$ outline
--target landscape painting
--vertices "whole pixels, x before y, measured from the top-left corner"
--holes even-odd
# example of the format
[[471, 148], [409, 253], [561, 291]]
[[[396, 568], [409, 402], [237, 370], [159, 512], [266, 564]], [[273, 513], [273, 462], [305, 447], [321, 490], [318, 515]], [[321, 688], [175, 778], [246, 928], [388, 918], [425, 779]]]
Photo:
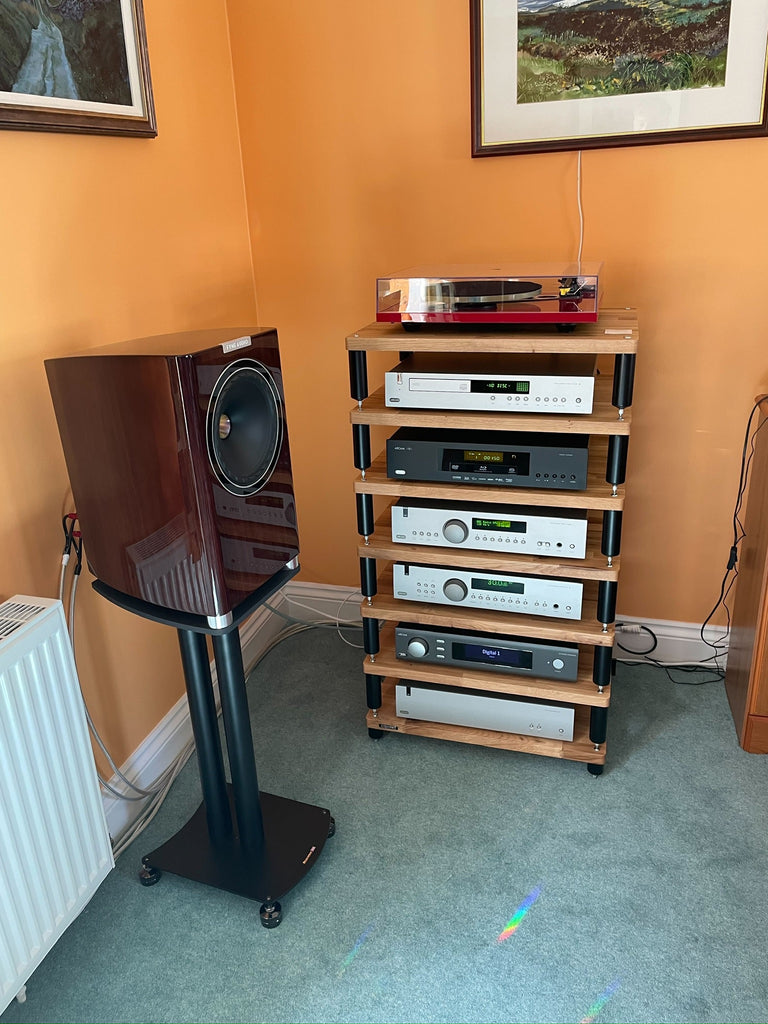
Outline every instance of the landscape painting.
[[587, 98], [655, 91], [722, 87], [725, 83], [731, 0], [518, 0], [517, 100], [521, 103]]
[[768, 51], [768, 0], [470, 0], [472, 83], [472, 156], [514, 153], [736, 138], [768, 134], [766, 107], [766, 55]]
[[139, 0], [0, 0], [0, 127], [123, 134], [155, 134], [142, 12]]

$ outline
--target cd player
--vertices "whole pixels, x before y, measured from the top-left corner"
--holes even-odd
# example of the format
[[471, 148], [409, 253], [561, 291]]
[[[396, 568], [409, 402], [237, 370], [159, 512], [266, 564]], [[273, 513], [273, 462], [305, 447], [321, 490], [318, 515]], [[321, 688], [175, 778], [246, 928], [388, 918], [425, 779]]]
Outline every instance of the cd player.
[[494, 431], [462, 431], [401, 427], [386, 441], [387, 477], [397, 479], [478, 484], [485, 486], [520, 487], [541, 489], [584, 490], [587, 485], [589, 435], [560, 434]]
[[479, 410], [483, 411], [570, 414], [592, 413], [595, 381], [595, 354], [490, 354], [464, 353], [460, 354], [418, 353], [409, 356], [395, 368], [385, 374], [385, 405], [422, 409]]

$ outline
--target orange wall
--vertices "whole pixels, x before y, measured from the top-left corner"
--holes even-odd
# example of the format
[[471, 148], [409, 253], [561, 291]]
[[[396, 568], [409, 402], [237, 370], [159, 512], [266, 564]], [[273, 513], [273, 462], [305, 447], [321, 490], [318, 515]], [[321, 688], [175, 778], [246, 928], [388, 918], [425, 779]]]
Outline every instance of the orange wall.
[[[72, 507], [67, 477], [44, 372], [44, 358], [137, 336], [255, 320], [255, 303], [224, 0], [194, 5], [183, 12], [165, 0], [144, 0], [159, 136], [153, 140], [0, 130], [1, 321], [0, 338], [0, 433], [4, 438], [0, 463], [0, 515], [5, 537], [0, 569], [0, 595], [57, 596], [62, 539], [61, 515]], [[85, 573], [78, 589], [77, 640], [78, 663], [90, 710], [114, 757], [121, 764], [184, 692], [175, 631], [145, 622], [111, 606], [92, 592]]]
[[[471, 159], [468, 0], [324, 0], [228, 0], [257, 292], [262, 323], [277, 325], [282, 339], [301, 532], [304, 580], [357, 586], [356, 536], [345, 336], [373, 319], [375, 277], [418, 263], [572, 259], [579, 250], [575, 152]], [[768, 138], [590, 151], [583, 155], [584, 258], [604, 260], [607, 305], [638, 306], [641, 330], [626, 505], [619, 612], [626, 615], [700, 623], [715, 603], [727, 557], [744, 428], [755, 395], [768, 386], [763, 275], [768, 262]]]

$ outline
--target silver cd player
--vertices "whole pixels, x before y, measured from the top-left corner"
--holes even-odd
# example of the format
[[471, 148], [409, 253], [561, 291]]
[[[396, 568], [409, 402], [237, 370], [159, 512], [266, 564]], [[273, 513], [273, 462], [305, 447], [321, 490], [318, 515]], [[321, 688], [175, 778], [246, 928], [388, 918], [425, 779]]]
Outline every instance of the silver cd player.
[[587, 414], [592, 412], [595, 381], [595, 354], [569, 354], [463, 354], [417, 353], [409, 356], [395, 368], [385, 374], [385, 406], [425, 409], [477, 410], [482, 411], [569, 414]]
[[450, 546], [479, 550], [502, 551], [509, 553], [584, 559], [586, 553], [587, 513], [583, 510], [552, 510], [551, 514], [541, 507], [500, 505], [465, 502], [460, 507], [450, 502], [403, 498], [393, 505], [391, 511], [391, 526], [392, 540], [397, 543]]
[[394, 479], [462, 483], [490, 486], [580, 491], [587, 487], [589, 435], [531, 432], [471, 431], [401, 427], [386, 441], [387, 477]]
[[578, 645], [565, 642], [554, 642], [494, 633], [468, 633], [457, 628], [428, 626], [401, 621], [395, 628], [395, 650], [397, 658], [433, 664], [453, 665], [464, 668], [487, 670], [499, 673], [521, 675], [574, 682], [578, 676]]
[[527, 576], [481, 570], [460, 570], [450, 567], [395, 562], [393, 566], [393, 597], [404, 600], [459, 605], [522, 614], [548, 616], [567, 619], [579, 619], [581, 615], [583, 583], [549, 577]]
[[573, 741], [575, 712], [572, 706], [533, 699], [523, 700], [509, 696], [462, 689], [446, 688], [403, 680], [395, 686], [396, 715], [400, 717], [546, 738]]

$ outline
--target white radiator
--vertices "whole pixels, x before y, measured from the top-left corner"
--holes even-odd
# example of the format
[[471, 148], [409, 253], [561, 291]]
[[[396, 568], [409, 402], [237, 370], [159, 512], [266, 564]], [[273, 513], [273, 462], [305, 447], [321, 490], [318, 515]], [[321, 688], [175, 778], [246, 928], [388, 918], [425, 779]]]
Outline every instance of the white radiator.
[[18, 595], [0, 605], [0, 1013], [24, 990], [24, 985], [60, 936], [80, 913], [114, 864], [84, 711], [62, 605], [59, 601]]

